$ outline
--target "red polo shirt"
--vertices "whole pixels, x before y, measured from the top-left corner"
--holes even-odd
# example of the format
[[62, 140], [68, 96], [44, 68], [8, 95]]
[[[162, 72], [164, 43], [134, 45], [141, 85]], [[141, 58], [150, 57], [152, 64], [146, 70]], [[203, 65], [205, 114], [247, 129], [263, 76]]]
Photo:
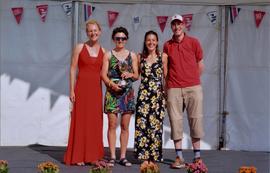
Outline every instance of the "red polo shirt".
[[168, 56], [168, 74], [167, 87], [170, 88], [181, 88], [193, 86], [201, 84], [200, 83], [200, 77], [198, 65], [198, 62], [202, 60], [203, 56], [203, 52], [200, 44], [198, 40], [185, 34], [184, 38], [183, 39], [180, 43], [175, 41], [173, 38], [165, 43], [164, 46], [163, 50]]

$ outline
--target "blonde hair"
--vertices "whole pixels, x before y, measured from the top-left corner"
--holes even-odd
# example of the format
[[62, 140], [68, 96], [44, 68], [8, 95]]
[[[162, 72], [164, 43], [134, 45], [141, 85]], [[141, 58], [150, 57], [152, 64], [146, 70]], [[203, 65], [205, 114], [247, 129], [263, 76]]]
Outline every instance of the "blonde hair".
[[86, 20], [85, 27], [86, 25], [86, 29], [87, 31], [87, 26], [91, 24], [96, 24], [101, 32], [101, 26], [96, 20], [92, 19], [91, 19], [87, 21]]

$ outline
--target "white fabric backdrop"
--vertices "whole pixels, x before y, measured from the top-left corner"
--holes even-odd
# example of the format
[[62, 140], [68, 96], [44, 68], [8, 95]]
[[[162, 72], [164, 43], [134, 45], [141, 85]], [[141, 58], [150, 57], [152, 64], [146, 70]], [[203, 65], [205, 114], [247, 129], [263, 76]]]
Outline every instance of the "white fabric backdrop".
[[[69, 114], [68, 87], [68, 74], [71, 50], [71, 18], [66, 16], [59, 2], [46, 1], [32, 2], [34, 1], [5, 0], [1, 2], [0, 16], [1, 24], [0, 28], [1, 38], [1, 65], [1, 90], [0, 145], [26, 145], [36, 143], [46, 145], [67, 145]], [[201, 41], [204, 51], [206, 68], [202, 80], [204, 91], [204, 109], [206, 134], [202, 144], [202, 149], [216, 149], [218, 144], [218, 132], [219, 78], [219, 52], [218, 47], [220, 30], [208, 20], [206, 13], [213, 10], [219, 11], [217, 6], [154, 5], [148, 4], [122, 5], [116, 4], [92, 4], [96, 7], [92, 17], [100, 21], [103, 31], [100, 43], [108, 50], [112, 48], [111, 36], [112, 28], [108, 27], [107, 10], [119, 11], [119, 15], [113, 27], [121, 25], [129, 29], [130, 37], [127, 47], [136, 52], [141, 51], [144, 33], [150, 29], [157, 31], [159, 35], [161, 49], [164, 42], [172, 36], [168, 20], [165, 30], [161, 33], [155, 17], [165, 15], [170, 16], [176, 13], [185, 14], [194, 13], [191, 30], [188, 34], [195, 36]], [[252, 139], [259, 139], [263, 135], [269, 142], [269, 132], [262, 133], [261, 129], [268, 130], [270, 110], [265, 107], [269, 104], [269, 98], [264, 94], [254, 96], [249, 94], [252, 101], [246, 100], [238, 90], [239, 82], [246, 88], [246, 80], [251, 81], [252, 85], [247, 91], [255, 88], [255, 84], [261, 81], [260, 91], [264, 87], [264, 93], [269, 93], [269, 49], [262, 54], [260, 61], [264, 68], [260, 67], [253, 75], [261, 75], [259, 79], [249, 77], [241, 81], [233, 75], [228, 78], [228, 103], [236, 102], [235, 97], [240, 105], [228, 104], [228, 108], [238, 111], [237, 118], [246, 120], [246, 112], [240, 112], [243, 108], [250, 107], [249, 113], [260, 112], [261, 119], [248, 122], [257, 123], [252, 126], [246, 126], [250, 130], [247, 135], [254, 134]], [[236, 128], [238, 134], [228, 131], [230, 149], [248, 149], [239, 137], [247, 134], [246, 130], [239, 129], [243, 122], [230, 119], [227, 126]], [[246, 55], [250, 55], [254, 51], [249, 47], [244, 55], [239, 53], [233, 46], [239, 45], [235, 36], [229, 35], [229, 61], [232, 56], [244, 59]], [[164, 123], [164, 148], [173, 148], [173, 144], [170, 138], [170, 128], [167, 116]], [[41, 22], [35, 7], [39, 4], [49, 4], [48, 14], [45, 23]], [[20, 24], [18, 26], [10, 9], [15, 6], [24, 6], [24, 13]], [[249, 150], [269, 150], [269, 143], [254, 140], [254, 143], [250, 143]], [[142, 16], [142, 23], [135, 32], [132, 23], [132, 15]], [[186, 121], [183, 148], [192, 148], [188, 135], [188, 126]], [[251, 13], [241, 16], [250, 28], [254, 26], [254, 18]], [[133, 118], [130, 125], [130, 135], [129, 148], [133, 148], [134, 126]], [[107, 127], [107, 118], [104, 114], [104, 143], [107, 147], [106, 131]], [[81, 33], [80, 40], [85, 41], [84, 26], [83, 21], [80, 21]], [[269, 34], [269, 22], [263, 22], [261, 27]], [[241, 24], [236, 25], [243, 31], [247, 26]], [[238, 37], [247, 39], [244, 31], [242, 36], [237, 33]], [[266, 36], [263, 32], [255, 30], [259, 35]], [[263, 106], [263, 109], [253, 109], [251, 108]], [[257, 35], [247, 34], [254, 39]], [[139, 81], [133, 86], [137, 89]], [[230, 26], [230, 32], [232, 32], [234, 26]], [[258, 47], [262, 47], [262, 43], [258, 42]], [[229, 75], [238, 72], [229, 71]], [[265, 43], [269, 45], [269, 38]], [[262, 79], [268, 77], [268, 81]], [[236, 65], [232, 60], [231, 64]], [[250, 68], [246, 69], [251, 72]], [[240, 60], [236, 62], [244, 62]]]
[[[227, 89], [228, 97], [227, 108], [229, 113], [227, 126], [227, 134], [228, 148], [247, 150], [270, 151], [270, 51], [269, 47], [270, 43], [270, 6], [265, 6], [251, 7], [243, 6], [238, 17], [235, 21], [235, 23], [229, 26], [228, 51], [228, 79]], [[253, 9], [264, 11], [266, 12], [259, 28], [256, 28], [253, 13]]]

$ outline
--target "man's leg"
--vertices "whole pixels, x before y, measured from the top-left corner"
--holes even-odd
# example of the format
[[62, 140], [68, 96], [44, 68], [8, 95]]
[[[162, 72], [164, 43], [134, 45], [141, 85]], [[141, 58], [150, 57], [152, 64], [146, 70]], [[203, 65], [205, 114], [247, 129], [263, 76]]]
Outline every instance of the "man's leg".
[[167, 108], [169, 116], [171, 127], [171, 136], [172, 140], [174, 140], [175, 149], [176, 153], [176, 157], [175, 161], [171, 166], [171, 168], [175, 168], [177, 169], [185, 167], [182, 151], [182, 147], [183, 127], [183, 113], [182, 109], [183, 105], [183, 100], [181, 90], [180, 88], [171, 88], [170, 90], [169, 88], [167, 92], [168, 96], [168, 101]]
[[174, 143], [176, 155], [178, 157], [182, 160], [184, 160], [182, 152], [182, 139], [178, 140], [174, 140]]
[[199, 159], [200, 159], [201, 155], [200, 157], [200, 138], [192, 138], [192, 143], [194, 154], [194, 160]]
[[203, 99], [202, 90], [201, 86], [195, 86], [193, 87], [189, 87], [184, 89], [183, 94], [184, 92], [184, 101], [186, 106], [190, 130], [190, 135], [192, 139], [192, 143], [194, 154], [194, 160], [196, 160], [200, 158], [200, 139], [204, 136], [203, 123], [203, 108], [202, 110], [203, 105], [202, 101]]

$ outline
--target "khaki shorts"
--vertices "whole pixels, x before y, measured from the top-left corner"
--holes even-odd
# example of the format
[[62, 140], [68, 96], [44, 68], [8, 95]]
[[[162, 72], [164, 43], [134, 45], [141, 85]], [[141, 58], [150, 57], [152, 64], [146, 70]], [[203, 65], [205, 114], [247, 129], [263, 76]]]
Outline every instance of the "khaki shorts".
[[185, 109], [187, 112], [188, 119], [190, 130], [190, 136], [193, 138], [201, 138], [204, 136], [203, 125], [203, 97], [201, 84], [196, 86], [189, 87], [183, 88], [172, 88], [168, 89], [167, 93], [168, 97], [167, 106], [169, 116], [171, 127], [171, 138], [174, 140], [179, 140], [183, 138], [183, 113]]

